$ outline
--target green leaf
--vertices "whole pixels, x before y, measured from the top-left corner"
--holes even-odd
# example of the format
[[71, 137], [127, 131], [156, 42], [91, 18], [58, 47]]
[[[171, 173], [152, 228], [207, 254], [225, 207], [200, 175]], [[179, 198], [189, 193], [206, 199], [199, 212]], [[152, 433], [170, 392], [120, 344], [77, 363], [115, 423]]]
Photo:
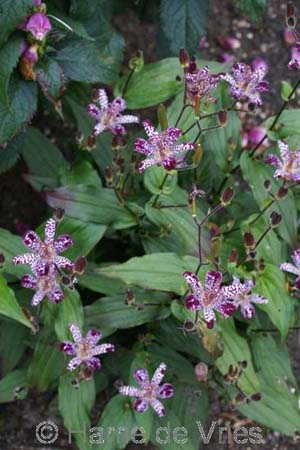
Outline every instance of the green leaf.
[[68, 290], [66, 294], [64, 299], [57, 309], [57, 306], [58, 305], [53, 305], [57, 310], [57, 314], [54, 325], [55, 330], [57, 337], [59, 341], [63, 341], [70, 340], [70, 334], [69, 327], [70, 323], [76, 323], [81, 329], [83, 324], [83, 310], [81, 300], [79, 294], [75, 289], [74, 291]]
[[246, 14], [253, 20], [257, 22], [262, 19], [261, 18], [266, 6], [266, 0], [235, 0], [236, 5]]
[[78, 39], [77, 38], [65, 40], [61, 45], [54, 57], [63, 70], [64, 74], [71, 80], [89, 83], [94, 83], [101, 82], [106, 83], [111, 81], [111, 71], [106, 61], [101, 58], [101, 53], [97, 47], [97, 43], [86, 40]]
[[235, 328], [233, 319], [223, 319], [219, 318], [219, 324], [221, 324], [220, 331], [222, 342], [224, 346], [223, 354], [216, 361], [216, 366], [222, 374], [228, 373], [229, 365], [238, 366], [239, 361], [247, 360], [247, 367], [239, 379], [239, 385], [245, 394], [250, 395], [259, 392], [260, 388], [260, 385], [253, 366], [251, 354], [247, 341], [238, 334]]
[[37, 88], [36, 83], [22, 80], [15, 76], [10, 79], [8, 92], [8, 96], [10, 107], [7, 107], [6, 104], [0, 101], [0, 144], [4, 143], [4, 142], [13, 138], [30, 120], [36, 111], [37, 105]]
[[[178, 177], [176, 171], [172, 171], [168, 172], [162, 167], [157, 166], [153, 166], [148, 169], [145, 173], [144, 180], [145, 187], [153, 194], [161, 194], [159, 193], [169, 194], [173, 192], [177, 185], [177, 181]], [[160, 189], [166, 175], [168, 175], [167, 179], [163, 186], [163, 189]]]
[[20, 50], [21, 38], [18, 36], [13, 36], [0, 50], [0, 64], [1, 68], [0, 77], [0, 101], [9, 107], [8, 90], [8, 86], [10, 77], [13, 71], [17, 64], [20, 54]]
[[6, 281], [0, 273], [0, 314], [1, 314], [19, 322], [32, 330], [33, 327], [29, 320], [27, 319], [17, 301], [14, 292], [8, 286]]
[[62, 69], [56, 61], [49, 58], [45, 57], [38, 61], [36, 68], [37, 80], [44, 94], [47, 99], [53, 102], [60, 96], [62, 89], [64, 85], [64, 77]]
[[[247, 153], [243, 152], [240, 162], [244, 178], [251, 188], [256, 201], [261, 211], [265, 205], [266, 199], [270, 200], [264, 188], [264, 182], [269, 179], [272, 183], [272, 190], [276, 193], [282, 183], [273, 179], [274, 169], [262, 161], [258, 161], [251, 159]], [[275, 210], [280, 213], [282, 217], [282, 221], [277, 230], [280, 235], [291, 247], [295, 247], [297, 240], [297, 216], [293, 193], [289, 191], [288, 195], [282, 200], [273, 205], [269, 212], [266, 212], [263, 217], [267, 226], [270, 213]]]
[[253, 338], [251, 344], [251, 348], [261, 388], [262, 398], [260, 402], [252, 402], [248, 405], [240, 405], [239, 410], [246, 416], [282, 434], [292, 436], [296, 430], [300, 431], [300, 414], [298, 404], [299, 393], [296, 381], [292, 373], [288, 351], [283, 345], [277, 344], [270, 335], [266, 335], [260, 334]]
[[161, 25], [165, 35], [169, 41], [170, 48], [173, 55], [177, 55], [180, 48], [186, 48], [188, 52], [195, 53], [198, 48], [199, 40], [205, 33], [209, 4], [208, 0], [162, 0], [160, 10]]
[[[25, 327], [18, 323], [12, 320], [3, 319], [5, 320], [1, 320], [0, 335], [0, 347], [1, 369], [1, 373], [5, 375], [12, 371], [16, 366], [22, 357], [25, 349], [25, 341], [28, 337], [28, 331]], [[14, 345], [10, 345], [13, 341]]]
[[36, 128], [30, 127], [26, 135], [26, 140], [24, 145], [22, 148], [22, 155], [29, 168], [29, 169], [32, 174], [51, 179], [58, 184], [59, 172], [65, 170], [69, 165], [57, 147]]
[[259, 305], [260, 308], [266, 312], [274, 324], [280, 331], [283, 340], [285, 339], [289, 331], [289, 327], [293, 318], [294, 306], [294, 300], [287, 292], [285, 288], [285, 275], [279, 268], [270, 264], [266, 264], [265, 270], [260, 274], [258, 276], [256, 280], [256, 286], [254, 291], [269, 300], [268, 304]]
[[61, 184], [65, 186], [68, 185], [85, 184], [83, 185], [98, 187], [102, 187], [102, 182], [97, 172], [88, 161], [82, 161], [77, 164], [71, 168], [72, 169], [63, 173], [60, 180]]
[[97, 270], [97, 272], [110, 278], [118, 278], [128, 284], [136, 285], [143, 288], [156, 290], [169, 291], [182, 295], [186, 289], [183, 274], [185, 270], [196, 270], [198, 259], [191, 256], [186, 256], [182, 257], [173, 253], [157, 253], [149, 255], [145, 255], [141, 257], [135, 257], [122, 264], [116, 265], [111, 265]]
[[[183, 87], [182, 83], [176, 82], [176, 75], [182, 75], [182, 69], [181, 69], [177, 58], [168, 58], [157, 62], [145, 65], [138, 73], [133, 74], [128, 84], [124, 98], [125, 98], [128, 108], [133, 109], [138, 109], [156, 105], [165, 101], [177, 94]], [[115, 89], [115, 95], [122, 95], [122, 91], [128, 77], [128, 75], [121, 78]]]
[[1, 0], [0, 11], [0, 46], [1, 48], [10, 33], [15, 30], [20, 23], [25, 19], [29, 11], [32, 6], [32, 0], [13, 0], [15, 1], [7, 0]]
[[55, 343], [55, 337], [51, 335], [48, 335], [47, 339], [39, 341], [36, 346], [35, 351], [28, 369], [28, 384], [31, 389], [35, 389], [39, 392], [45, 392], [56, 382], [66, 365], [66, 359], [63, 354], [59, 350], [59, 346], [53, 344], [53, 340]]
[[290, 82], [286, 81], [281, 81], [281, 97], [283, 101], [289, 101], [289, 97], [293, 89], [293, 88]]
[[84, 275], [79, 278], [79, 282], [80, 286], [86, 287], [90, 290], [107, 295], [111, 296], [116, 294], [122, 291], [125, 292], [126, 286], [121, 280], [108, 278], [104, 275], [97, 273], [97, 269], [94, 265], [89, 263], [85, 272]]
[[97, 7], [100, 2], [99, 0], [71, 0], [70, 13], [72, 16], [77, 17], [80, 19], [84, 18], [88, 18], [90, 16], [94, 14]]
[[0, 174], [8, 170], [14, 166], [18, 160], [20, 156], [21, 148], [24, 142], [25, 135], [23, 134], [19, 134], [21, 135], [18, 135], [5, 145], [6, 146], [0, 147]]
[[280, 117], [277, 123], [273, 130], [269, 130], [275, 118], [274, 116], [268, 118], [264, 123], [264, 125], [267, 129], [267, 133], [271, 140], [279, 140], [287, 138], [294, 135], [298, 135], [299, 137], [300, 131], [299, 127], [300, 113], [300, 109], [293, 109], [289, 110], [284, 110]]
[[26, 376], [27, 375], [26, 370], [15, 370], [4, 377], [0, 381], [0, 403], [6, 403], [14, 401], [17, 399], [24, 399], [27, 393], [26, 386], [27, 383]]
[[[59, 188], [47, 195], [47, 201], [50, 206], [54, 208], [60, 207], [63, 208], [68, 216], [79, 219], [85, 222], [89, 222], [97, 224], [110, 225], [117, 229], [122, 229], [134, 226], [138, 222], [137, 217], [132, 215], [125, 207], [120, 204], [113, 190], [109, 189], [104, 189], [80, 185], [75, 186]], [[133, 203], [127, 203], [133, 212], [139, 217], [142, 213], [142, 209]]]
[[96, 398], [94, 380], [86, 381], [82, 381], [77, 389], [71, 384], [73, 376], [71, 374], [67, 374], [60, 377], [58, 391], [59, 410], [63, 418], [64, 425], [68, 431], [69, 435], [75, 440], [80, 450], [87, 450], [87, 440], [89, 439], [90, 421], [90, 414]]
[[12, 258], [18, 254], [22, 254], [26, 252], [26, 248], [22, 241], [21, 237], [17, 236], [13, 234], [7, 230], [0, 228], [0, 245], [1, 253], [5, 256], [4, 269], [4, 273], [15, 276], [20, 278], [28, 272], [28, 267], [24, 265], [25, 266], [15, 266], [12, 262]]
[[[167, 294], [143, 291], [134, 288], [135, 299], [135, 303], [129, 306], [125, 305], [126, 293], [109, 297], [105, 297], [97, 300], [84, 308], [85, 319], [88, 326], [97, 326], [103, 334], [108, 335], [118, 329], [125, 329], [139, 326], [145, 323], [164, 319], [169, 316], [170, 312], [169, 306], [170, 300]], [[145, 305], [139, 309], [136, 305]]]

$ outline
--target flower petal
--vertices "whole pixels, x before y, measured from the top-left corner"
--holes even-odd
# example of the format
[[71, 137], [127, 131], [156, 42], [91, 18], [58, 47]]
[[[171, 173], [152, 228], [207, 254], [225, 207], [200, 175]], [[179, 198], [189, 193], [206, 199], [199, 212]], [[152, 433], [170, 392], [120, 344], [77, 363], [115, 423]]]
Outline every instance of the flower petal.
[[55, 264], [59, 267], [64, 268], [69, 270], [73, 269], [74, 265], [68, 258], [61, 256], [56, 256], [55, 260]]
[[65, 353], [70, 356], [75, 356], [76, 354], [76, 346], [72, 343], [68, 341], [63, 341], [65, 342], [61, 342], [60, 346], [60, 350], [64, 353]]
[[300, 268], [297, 267], [290, 263], [283, 263], [280, 265], [280, 269], [296, 275], [299, 276], [300, 276]]
[[138, 169], [138, 170], [140, 173], [144, 172], [147, 168], [156, 164], [157, 164], [157, 161], [153, 158], [147, 158], [139, 164]]
[[165, 374], [167, 367], [165, 363], [161, 363], [157, 369], [155, 371], [152, 377], [152, 383], [156, 384], [158, 386], [162, 380]]
[[37, 287], [37, 279], [31, 275], [27, 274], [28, 275], [24, 275], [21, 279], [21, 286], [25, 288], [34, 289]]
[[92, 357], [84, 361], [87, 367], [91, 369], [92, 371], [96, 371], [100, 369], [101, 367], [101, 361], [97, 358]]
[[216, 317], [214, 311], [210, 308], [205, 307], [204, 310], [204, 318], [208, 329], [212, 329], [214, 326], [216, 319]]
[[186, 306], [189, 310], [194, 311], [201, 310], [203, 307], [203, 305], [200, 299], [200, 297], [194, 295], [194, 294], [190, 294], [186, 297], [185, 304]]
[[72, 358], [67, 367], [67, 370], [72, 371], [76, 369], [82, 362], [82, 359], [77, 357], [73, 357], [75, 358]]
[[138, 398], [134, 403], [133, 408], [138, 412], [143, 413], [147, 410], [149, 405], [148, 401], [140, 398]]
[[29, 264], [29, 265], [33, 264], [36, 260], [36, 255], [32, 253], [28, 253], [26, 254], [18, 255], [14, 257], [12, 261], [14, 265], [25, 264]]
[[82, 337], [81, 332], [77, 324], [73, 323], [71, 323], [70, 326], [70, 330], [73, 337], [75, 343], [77, 344], [81, 342], [82, 341]]
[[73, 241], [69, 235], [67, 234], [62, 234], [64, 235], [60, 235], [56, 241], [55, 240], [54, 246], [57, 253], [61, 253], [65, 251], [73, 245]]
[[203, 289], [202, 285], [197, 275], [192, 272], [185, 271], [183, 275], [185, 279], [192, 291], [200, 295], [202, 294]]
[[139, 123], [139, 118], [137, 116], [131, 115], [122, 115], [119, 119], [119, 123], [123, 124], [130, 123]]
[[222, 280], [222, 273], [217, 271], [213, 271], [211, 270], [206, 273], [205, 281], [205, 285], [207, 289], [217, 289], [220, 287]]
[[142, 385], [149, 382], [149, 375], [147, 370], [143, 368], [135, 370], [133, 376], [136, 381], [141, 385]]
[[31, 301], [32, 306], [36, 306], [42, 301], [45, 296], [45, 295], [42, 291], [38, 291], [33, 297]]
[[187, 143], [180, 144], [174, 147], [173, 150], [173, 151], [175, 154], [183, 152], [189, 150], [194, 150], [196, 145], [191, 142], [185, 142]]
[[115, 346], [112, 344], [101, 344], [103, 345], [96, 346], [92, 349], [93, 355], [97, 355], [104, 354], [106, 353], [115, 351]]
[[151, 148], [146, 140], [142, 138], [137, 138], [134, 143], [134, 150], [142, 154], [146, 155], [150, 155], [152, 152]]
[[55, 241], [54, 240], [56, 229], [56, 223], [54, 219], [52, 218], [51, 218], [46, 222], [45, 227], [45, 244], [51, 244]]
[[158, 392], [159, 397], [164, 399], [172, 397], [174, 394], [174, 390], [173, 385], [169, 383], [165, 383], [160, 387], [159, 394]]
[[152, 136], [157, 136], [159, 134], [158, 132], [150, 121], [147, 120], [143, 122], [143, 126], [145, 130], [145, 131], [149, 138], [154, 137]]
[[99, 89], [98, 91], [99, 103], [101, 107], [101, 109], [106, 109], [108, 106], [108, 98], [105, 90], [103, 89]]
[[255, 315], [255, 310], [254, 306], [249, 303], [249, 304], [241, 306], [241, 312], [244, 318], [245, 319], [249, 320], [250, 319]]
[[126, 108], [126, 101], [121, 97], [116, 97], [112, 102], [111, 104], [113, 108], [114, 108], [119, 112], [121, 112], [125, 110]]
[[101, 119], [101, 112], [99, 108], [94, 104], [89, 104], [87, 108], [87, 113], [93, 118], [98, 121], [102, 120]]
[[93, 329], [94, 330], [89, 330], [86, 336], [86, 340], [92, 345], [96, 345], [101, 338], [102, 335], [100, 331]]
[[300, 249], [298, 249], [294, 251], [291, 256], [292, 260], [295, 265], [295, 266], [299, 267], [300, 270]]
[[121, 386], [119, 389], [119, 393], [122, 395], [126, 396], [130, 396], [139, 397], [141, 394], [141, 390], [133, 386]]
[[37, 234], [33, 231], [28, 231], [23, 237], [23, 241], [26, 246], [30, 249], [35, 252], [37, 252], [40, 250], [41, 244], [41, 240]]
[[155, 399], [150, 402], [150, 403], [152, 407], [159, 417], [163, 417], [165, 413], [165, 409], [163, 405], [158, 399]]
[[64, 294], [62, 290], [58, 287], [55, 287], [55, 288], [47, 293], [47, 295], [51, 302], [57, 304], [61, 302], [64, 298]]

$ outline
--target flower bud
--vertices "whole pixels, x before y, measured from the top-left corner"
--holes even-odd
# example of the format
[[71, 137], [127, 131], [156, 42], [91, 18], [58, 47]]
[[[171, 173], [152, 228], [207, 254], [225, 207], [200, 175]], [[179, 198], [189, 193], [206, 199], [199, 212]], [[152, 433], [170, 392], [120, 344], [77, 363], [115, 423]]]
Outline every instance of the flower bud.
[[232, 249], [228, 259], [229, 263], [232, 264], [236, 265], [238, 261], [238, 257], [239, 257], [238, 253], [236, 249]]
[[189, 65], [189, 55], [186, 49], [182, 48], [179, 51], [179, 60], [180, 64], [183, 69], [187, 68]]
[[135, 71], [139, 71], [143, 68], [144, 64], [144, 60], [143, 51], [139, 50], [138, 50], [134, 56], [130, 59], [129, 63], [129, 67], [130, 69]]
[[104, 171], [104, 175], [106, 182], [107, 186], [110, 187], [113, 185], [113, 172], [111, 167], [109, 166], [107, 167], [106, 167]]
[[219, 124], [223, 127], [227, 125], [227, 111], [225, 110], [221, 110], [218, 112], [218, 116]]
[[272, 228], [275, 228], [281, 223], [282, 217], [280, 214], [275, 211], [273, 211], [270, 216], [270, 224]]
[[269, 192], [271, 190], [272, 186], [271, 181], [269, 180], [265, 180], [264, 183], [264, 187], [267, 192]]
[[287, 5], [286, 14], [286, 21], [288, 28], [295, 28], [296, 24], [296, 21], [294, 4], [292, 1], [288, 1]]
[[68, 287], [70, 287], [72, 284], [72, 280], [69, 276], [65, 275], [63, 275], [60, 279], [62, 285]]
[[292, 32], [289, 28], [285, 28], [284, 33], [284, 39], [285, 43], [289, 45], [293, 45], [295, 42], [295, 38]]
[[125, 147], [126, 145], [126, 139], [123, 135], [117, 134], [118, 135], [114, 135], [112, 139], [112, 145], [111, 143], [112, 150], [118, 150]]
[[251, 63], [251, 66], [254, 71], [260, 70], [261, 69], [265, 71], [265, 73], [267, 73], [269, 68], [267, 61], [263, 58], [259, 57], [256, 58], [255, 57]]
[[246, 360], [241, 360], [243, 361], [239, 361], [239, 363], [238, 363], [241, 369], [242, 370], [246, 370], [248, 365], [248, 361]]
[[284, 186], [281, 186], [278, 191], [277, 194], [277, 198], [280, 199], [284, 199], [288, 193], [288, 189]]
[[262, 258], [260, 258], [258, 262], [258, 270], [261, 272], [263, 272], [266, 266], [265, 260]]
[[62, 208], [56, 208], [54, 211], [54, 218], [57, 223], [61, 221], [63, 218], [65, 214], [65, 210]]
[[125, 304], [128, 305], [130, 305], [134, 303], [135, 301], [135, 297], [134, 293], [132, 289], [128, 288], [126, 294]]
[[78, 131], [75, 136], [75, 138], [76, 142], [79, 147], [83, 144], [84, 138], [84, 136], [82, 132]]
[[256, 401], [254, 402], [259, 401], [260, 401], [262, 397], [262, 394], [259, 392], [256, 393], [251, 395], [251, 400]]
[[246, 248], [251, 249], [255, 247], [255, 240], [254, 235], [250, 232], [246, 232], [243, 237], [244, 239], [244, 244]]
[[218, 36], [217, 39], [218, 44], [225, 50], [230, 50], [230, 51], [239, 49], [240, 47], [240, 42], [238, 39], [231, 37], [222, 36]]
[[226, 206], [230, 204], [234, 196], [234, 191], [232, 187], [227, 187], [223, 192], [220, 199], [221, 201], [222, 206]]
[[200, 362], [195, 367], [195, 372], [196, 380], [203, 383], [207, 382], [208, 376], [208, 367], [206, 363]]
[[79, 275], [83, 275], [87, 266], [87, 261], [85, 257], [84, 256], [80, 256], [75, 260], [74, 267], [74, 272]]
[[96, 147], [96, 137], [92, 134], [88, 136], [85, 148], [86, 148], [86, 150], [90, 151], [95, 149]]
[[86, 368], [82, 370], [81, 374], [81, 378], [85, 380], [85, 381], [89, 381], [92, 380], [93, 376], [93, 371], [91, 369], [87, 368]]

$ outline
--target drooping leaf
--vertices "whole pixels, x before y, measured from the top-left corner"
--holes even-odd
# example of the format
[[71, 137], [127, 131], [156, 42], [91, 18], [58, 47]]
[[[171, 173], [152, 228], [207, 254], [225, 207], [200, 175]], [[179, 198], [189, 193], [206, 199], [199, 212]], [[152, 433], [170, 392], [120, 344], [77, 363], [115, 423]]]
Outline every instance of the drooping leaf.
[[195, 53], [198, 48], [199, 40], [205, 33], [209, 4], [208, 0], [161, 0], [160, 17], [163, 31], [169, 41], [169, 45], [173, 55], [178, 55], [179, 48], [186, 48], [189, 53]]
[[27, 319], [17, 301], [13, 290], [9, 288], [6, 281], [2, 275], [0, 275], [0, 314], [1, 314], [19, 322], [32, 330], [33, 327], [29, 320]]

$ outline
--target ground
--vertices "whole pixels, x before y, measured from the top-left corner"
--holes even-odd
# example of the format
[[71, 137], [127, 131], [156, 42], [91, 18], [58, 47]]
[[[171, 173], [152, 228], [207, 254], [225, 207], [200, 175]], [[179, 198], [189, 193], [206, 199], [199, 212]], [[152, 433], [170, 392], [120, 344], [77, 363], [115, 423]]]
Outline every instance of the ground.
[[[207, 45], [202, 52], [202, 56], [206, 59], [216, 59], [222, 54], [222, 50], [217, 43], [217, 39], [220, 34], [226, 36], [233, 36], [239, 39], [241, 46], [235, 53], [236, 59], [249, 61], [259, 55], [266, 59], [269, 65], [268, 79], [271, 85], [271, 92], [267, 98], [266, 105], [260, 115], [260, 120], [280, 109], [280, 81], [284, 79], [294, 79], [294, 75], [288, 72], [287, 65], [290, 50], [283, 40], [285, 2], [274, 0], [268, 0], [268, 10], [262, 25], [255, 26], [233, 6], [233, 0], [212, 0], [212, 4], [208, 29]], [[45, 446], [39, 445], [35, 438], [35, 425], [44, 420], [52, 419], [59, 424], [59, 420], [55, 415], [55, 406], [51, 392], [36, 399], [30, 398], [24, 402], [18, 401], [8, 405], [0, 405], [0, 450], [43, 450]], [[46, 206], [41, 198], [26, 183], [21, 175], [27, 170], [21, 160], [15, 168], [0, 177], [0, 226], [15, 232], [20, 230], [20, 224], [29, 225], [33, 227], [38, 225], [46, 211]], [[146, 62], [153, 61], [159, 58], [155, 43], [156, 31], [154, 25], [141, 23], [133, 11], [127, 11], [115, 18], [115, 24], [125, 37], [127, 43], [125, 55], [126, 61], [137, 49], [143, 49]], [[290, 450], [299, 448], [299, 443], [275, 433], [269, 433], [264, 431], [265, 443], [257, 447], [266, 450]], [[211, 410], [208, 427], [212, 420], [224, 421], [228, 420], [230, 412], [215, 394], [211, 392]], [[294, 357], [299, 354], [299, 338], [296, 333], [289, 337], [288, 344], [298, 381], [300, 381], [299, 360]], [[206, 447], [212, 450], [223, 449], [252, 450], [254, 446], [247, 446], [227, 444], [220, 444], [215, 442]], [[57, 450], [72, 450], [66, 434], [57, 441], [57, 445], [47, 447]], [[99, 414], [107, 399], [102, 393], [97, 402], [95, 410]], [[52, 405], [53, 416], [49, 417], [47, 410], [48, 405]], [[143, 446], [132, 446], [127, 447], [132, 450]]]

